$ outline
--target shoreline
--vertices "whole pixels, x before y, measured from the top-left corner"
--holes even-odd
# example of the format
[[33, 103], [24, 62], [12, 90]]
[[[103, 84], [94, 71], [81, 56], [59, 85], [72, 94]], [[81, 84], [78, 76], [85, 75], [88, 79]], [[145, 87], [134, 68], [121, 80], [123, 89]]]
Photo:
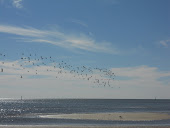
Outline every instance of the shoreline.
[[82, 114], [84, 113], [74, 114], [53, 114], [41, 115], [37, 115], [41, 118], [46, 118], [63, 119], [68, 119], [85, 120], [100, 120], [117, 121], [115, 120], [122, 121], [150, 121], [163, 120], [170, 119], [170, 114], [166, 113], [150, 112], [118, 112], [116, 113], [88, 113]]
[[0, 128], [170, 128], [170, 126], [146, 126], [148, 125], [144, 126], [137, 126], [139, 125], [133, 126], [99, 126], [101, 125], [97, 126], [96, 125], [94, 126], [80, 126], [82, 125], [78, 126], [72, 126], [66, 125], [62, 126], [56, 125], [57, 126], [53, 125], [55, 126], [51, 125], [53, 126], [49, 125], [0, 125]]
[[[68, 124], [44, 124], [45, 125], [37, 124], [32, 124], [26, 125], [22, 124], [6, 125], [0, 125], [0, 128], [170, 128], [170, 123], [166, 124], [150, 124], [146, 122], [153, 121], [170, 120], [170, 114], [168, 113], [154, 112], [156, 113], [146, 112], [118, 112], [116, 113], [88, 113], [82, 114], [84, 113], [74, 114], [48, 114], [46, 115], [36, 114], [37, 117], [43, 119], [64, 119], [83, 120], [87, 120], [96, 121], [94, 120], [101, 121], [117, 121], [120, 123], [112, 124], [82, 124], [78, 123]], [[120, 122], [124, 122], [125, 121], [137, 122], [139, 123], [131, 124], [123, 124]], [[29, 118], [33, 115], [23, 115], [27, 117]], [[146, 121], [145, 123], [141, 123], [139, 122], [144, 122], [142, 121]]]

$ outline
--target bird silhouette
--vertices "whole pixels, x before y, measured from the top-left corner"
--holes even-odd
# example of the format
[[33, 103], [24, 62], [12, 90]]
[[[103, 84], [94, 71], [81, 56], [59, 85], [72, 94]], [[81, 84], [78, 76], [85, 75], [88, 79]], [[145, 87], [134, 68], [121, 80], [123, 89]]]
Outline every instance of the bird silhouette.
[[[115, 75], [113, 71], [105, 68], [99, 68], [96, 66], [95, 68], [84, 65], [78, 66], [69, 64], [69, 63], [63, 60], [58, 61], [51, 56], [48, 57], [46, 56], [31, 53], [27, 54], [23, 52], [19, 58], [20, 58], [20, 67], [23, 67], [19, 70], [22, 70], [31, 75], [31, 73], [35, 74], [36, 75], [44, 75], [47, 71], [50, 76], [56, 75], [55, 72], [57, 73], [57, 76], [54, 76], [54, 78], [58, 78], [58, 79], [66, 74], [68, 74], [72, 77], [70, 78], [75, 78], [83, 80], [87, 80], [87, 81], [92, 83], [98, 86], [111, 87], [115, 77]], [[0, 54], [0, 55], [3, 59], [7, 57], [5, 54], [1, 53]], [[45, 70], [39, 70], [39, 69], [44, 66], [45, 68]], [[7, 64], [3, 61], [1, 61], [3, 65], [5, 65]], [[24, 73], [21, 76], [20, 74], [20, 78], [23, 78]], [[1, 72], [4, 72], [3, 68], [1, 68]], [[14, 67], [17, 65], [13, 64], [11, 65]]]

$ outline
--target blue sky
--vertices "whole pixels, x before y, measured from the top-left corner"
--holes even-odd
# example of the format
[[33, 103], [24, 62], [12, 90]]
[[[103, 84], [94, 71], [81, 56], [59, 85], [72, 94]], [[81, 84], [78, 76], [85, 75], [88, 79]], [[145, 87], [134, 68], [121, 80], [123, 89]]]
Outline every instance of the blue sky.
[[[170, 98], [169, 89], [170, 91], [170, 33], [170, 0], [111, 0], [69, 0], [20, 0], [0, 0], [0, 53], [7, 56], [0, 56], [0, 68], [4, 68], [4, 72], [0, 72], [0, 98], [16, 98], [22, 96], [28, 98], [155, 98]], [[53, 78], [55, 72], [45, 72], [46, 67], [51, 68], [53, 63], [48, 62], [46, 66], [41, 65], [38, 69], [41, 74], [37, 77], [33, 74], [24, 72], [19, 66], [24, 63], [20, 60], [22, 52], [26, 57], [30, 54], [36, 54], [40, 56], [51, 56], [57, 63], [64, 61], [76, 67], [79, 66], [106, 68], [116, 74], [115, 81], [111, 81], [112, 87], [107, 87], [99, 86], [90, 81], [72, 77], [67, 68], [67, 74], [62, 74], [58, 80]], [[24, 65], [25, 67], [34, 72], [36, 66]], [[95, 78], [100, 75], [97, 71], [94, 75]], [[20, 79], [21, 74], [26, 77]], [[15, 63], [15, 67], [10, 66]], [[107, 79], [104, 75], [103, 79]]]

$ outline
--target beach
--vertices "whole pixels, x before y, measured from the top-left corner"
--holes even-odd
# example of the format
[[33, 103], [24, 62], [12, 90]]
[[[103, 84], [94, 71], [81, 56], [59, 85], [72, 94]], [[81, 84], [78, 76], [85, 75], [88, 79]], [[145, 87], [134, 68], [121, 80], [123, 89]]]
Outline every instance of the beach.
[[54, 115], [56, 114], [48, 115], [41, 115], [38, 117], [45, 118], [51, 118], [64, 119], [68, 119], [85, 120], [107, 120], [112, 121], [116, 120], [127, 121], [146, 121], [161, 120], [170, 119], [170, 115], [166, 113], [154, 113], [138, 112], [124, 112], [126, 113], [120, 112], [116, 112], [118, 113], [96, 113], [90, 114], [92, 113], [88, 114], [64, 114]]
[[25, 125], [27, 126], [24, 125], [20, 125], [22, 126], [0, 126], [0, 128], [170, 128], [170, 126], [51, 126], [47, 125], [49, 126], [43, 126], [45, 125], [41, 126], [27, 125], [29, 126]]
[[23, 100], [22, 102], [19, 100], [4, 100], [0, 102], [2, 107], [0, 113], [1, 114], [0, 119], [0, 128], [99, 128], [132, 128], [170, 128], [170, 110], [169, 108], [170, 104], [170, 100], [144, 100], [146, 99], [140, 100], [116, 100], [108, 99], [110, 100], [102, 99], [40, 99], [36, 100], [31, 99], [27, 100]]
[[[105, 120], [113, 121], [117, 120], [126, 121], [152, 121], [161, 120], [170, 119], [170, 115], [166, 113], [153, 113], [139, 112], [133, 113], [135, 112], [128, 112], [124, 113], [121, 112], [117, 113], [98, 113], [80, 114], [59, 114], [43, 115], [39, 115], [39, 118], [50, 118], [61, 119], [65, 119], [84, 120]], [[115, 125], [86, 125], [81, 124], [73, 125], [1, 125], [0, 128], [170, 128], [170, 126], [164, 126], [144, 125], [137, 125], [139, 124], [131, 125], [121, 125], [121, 121], [119, 126], [119, 124]]]

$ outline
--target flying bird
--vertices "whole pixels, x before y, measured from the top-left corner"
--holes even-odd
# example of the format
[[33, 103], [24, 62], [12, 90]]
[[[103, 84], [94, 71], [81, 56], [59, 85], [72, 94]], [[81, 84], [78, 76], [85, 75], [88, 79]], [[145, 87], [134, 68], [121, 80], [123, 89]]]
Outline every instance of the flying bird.
[[[55, 72], [59, 75], [53, 77], [55, 78], [59, 78], [65, 74], [69, 74], [72, 78], [83, 79], [81, 80], [86, 80], [96, 85], [101, 86], [107, 87], [111, 87], [111, 84], [114, 79], [115, 75], [111, 70], [105, 68], [101, 68], [95, 67], [96, 68], [85, 66], [86, 65], [78, 66], [74, 66], [63, 60], [57, 62], [52, 56], [47, 57], [42, 55], [38, 56], [37, 54], [32, 54], [34, 53], [28, 54], [22, 53], [20, 57], [19, 57], [21, 62], [20, 67], [22, 67], [23, 68], [19, 70], [24, 70], [28, 73], [29, 72], [31, 73], [32, 71], [37, 75], [41, 75], [41, 73], [49, 72], [48, 73], [48, 74], [51, 73], [51, 77]], [[41, 67], [43, 66], [47, 67], [46, 70], [40, 72], [38, 71], [40, 67]], [[1, 53], [0, 56], [8, 57]], [[3, 68], [1, 68], [1, 72], [4, 72]], [[23, 78], [23, 74], [19, 77], [22, 78]], [[17, 66], [13, 64], [12, 64], [13, 67]], [[3, 62], [1, 63], [5, 65], [5, 63]], [[28, 69], [32, 68], [32, 70], [31, 70]], [[28, 68], [27, 66], [28, 64]], [[24, 63], [26, 64], [23, 64]]]

